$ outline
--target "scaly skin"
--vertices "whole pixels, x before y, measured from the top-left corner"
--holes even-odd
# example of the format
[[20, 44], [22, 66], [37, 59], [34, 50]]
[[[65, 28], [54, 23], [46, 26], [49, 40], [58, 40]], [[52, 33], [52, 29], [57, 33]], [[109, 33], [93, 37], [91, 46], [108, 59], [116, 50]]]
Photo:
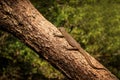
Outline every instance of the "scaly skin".
[[66, 40], [72, 47], [77, 49], [85, 58], [88, 63], [92, 68], [100, 70], [107, 70], [104, 68], [99, 68], [93, 65], [88, 55], [86, 54], [87, 52], [82, 49], [79, 43], [77, 43], [77, 41], [71, 36], [67, 33], [63, 27], [59, 27], [59, 31], [63, 34], [62, 35]]

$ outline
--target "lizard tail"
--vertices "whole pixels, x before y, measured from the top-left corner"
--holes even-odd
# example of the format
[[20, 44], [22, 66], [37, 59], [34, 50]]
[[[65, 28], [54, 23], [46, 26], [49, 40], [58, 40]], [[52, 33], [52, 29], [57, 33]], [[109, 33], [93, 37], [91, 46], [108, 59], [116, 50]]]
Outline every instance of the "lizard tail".
[[102, 70], [108, 70], [105, 68], [99, 68], [93, 65], [88, 55], [87, 56], [87, 52], [82, 49], [83, 52], [82, 53], [80, 48], [79, 50], [86, 60], [91, 67], [95, 69]]

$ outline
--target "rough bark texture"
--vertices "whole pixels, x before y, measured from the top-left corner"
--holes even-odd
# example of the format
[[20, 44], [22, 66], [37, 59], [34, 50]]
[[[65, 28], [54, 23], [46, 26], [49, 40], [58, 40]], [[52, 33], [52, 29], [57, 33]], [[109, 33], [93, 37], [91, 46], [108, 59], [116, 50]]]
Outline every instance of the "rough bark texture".
[[[54, 25], [53, 25], [42, 16], [31, 4], [28, 0], [0, 0], [0, 29], [4, 30], [11, 33], [12, 34], [18, 38], [27, 45], [35, 51], [41, 56], [45, 59], [50, 63], [55, 66], [71, 80], [118, 80], [115, 76], [108, 71], [102, 70], [97, 70], [90, 67], [83, 56], [77, 51], [72, 51], [66, 50], [65, 46], [66, 47], [70, 47], [70, 46], [64, 38], [62, 38], [54, 37], [53, 33], [60, 34], [61, 34]], [[92, 57], [88, 54], [90, 57], [93, 64], [98, 67], [104, 67]]]

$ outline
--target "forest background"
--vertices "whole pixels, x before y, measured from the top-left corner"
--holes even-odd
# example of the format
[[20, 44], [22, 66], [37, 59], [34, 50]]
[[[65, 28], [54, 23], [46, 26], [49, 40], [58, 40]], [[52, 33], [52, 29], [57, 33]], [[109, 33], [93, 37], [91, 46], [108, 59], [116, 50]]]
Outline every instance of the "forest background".
[[[68, 32], [80, 43], [82, 47], [98, 60], [101, 63], [120, 79], [120, 28], [120, 0], [31, 0], [32, 4], [41, 12], [44, 17], [56, 26], [62, 26], [66, 28], [67, 32]], [[16, 38], [10, 34], [2, 31], [0, 31], [0, 80], [9, 80], [7, 79], [14, 80], [66, 80], [64, 76], [58, 71], [55, 69], [48, 63], [39, 57], [37, 54], [22, 43]]]

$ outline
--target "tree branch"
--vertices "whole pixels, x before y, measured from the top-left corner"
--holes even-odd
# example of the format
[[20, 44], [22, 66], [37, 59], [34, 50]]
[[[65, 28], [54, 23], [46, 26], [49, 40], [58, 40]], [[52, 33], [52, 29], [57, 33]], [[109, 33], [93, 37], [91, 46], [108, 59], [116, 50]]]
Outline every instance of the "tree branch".
[[[53, 35], [54, 33], [61, 34], [56, 27], [44, 18], [33, 6], [28, 0], [0, 0], [0, 29], [4, 30], [12, 34], [18, 38], [24, 43], [32, 49], [38, 54], [41, 56], [51, 64], [58, 68], [61, 72], [65, 74], [70, 80], [118, 80], [115, 76], [108, 71], [94, 69], [90, 67], [82, 55], [77, 51], [70, 51], [65, 49], [64, 46], [66, 46], [70, 47], [70, 46], [65, 39], [58, 38]], [[88, 54], [88, 56], [90, 56], [92, 63], [98, 67], [103, 67], [101, 64]]]

